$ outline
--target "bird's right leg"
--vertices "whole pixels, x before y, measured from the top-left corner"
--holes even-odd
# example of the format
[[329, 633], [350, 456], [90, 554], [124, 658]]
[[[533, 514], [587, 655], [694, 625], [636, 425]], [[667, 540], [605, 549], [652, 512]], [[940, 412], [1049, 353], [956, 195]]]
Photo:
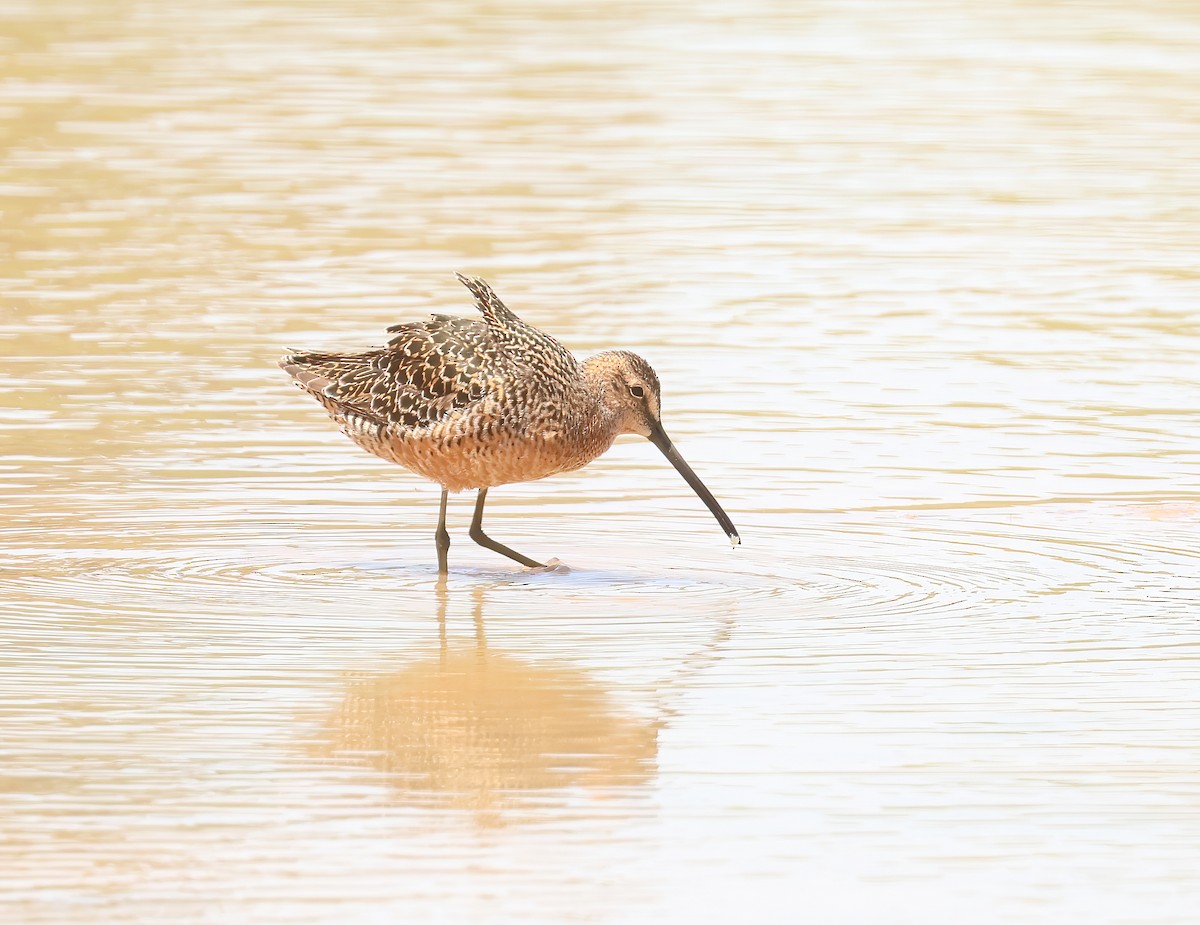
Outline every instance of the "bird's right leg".
[[439, 519], [435, 537], [438, 560], [438, 567], [439, 575], [446, 575], [448, 571], [448, 552], [450, 541], [446, 526], [446, 522], [448, 495], [448, 490], [444, 488], [441, 494]]

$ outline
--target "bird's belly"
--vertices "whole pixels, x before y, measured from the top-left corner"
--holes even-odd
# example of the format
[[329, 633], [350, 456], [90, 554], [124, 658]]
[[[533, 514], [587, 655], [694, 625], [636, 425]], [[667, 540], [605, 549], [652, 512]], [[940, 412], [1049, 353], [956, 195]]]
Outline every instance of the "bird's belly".
[[365, 449], [433, 481], [452, 491], [484, 488], [516, 482], [531, 481], [583, 467], [611, 445], [611, 440], [602, 445], [583, 445], [554, 438], [498, 435], [485, 439], [470, 435], [387, 435], [373, 439], [361, 439], [352, 432], [346, 434]]

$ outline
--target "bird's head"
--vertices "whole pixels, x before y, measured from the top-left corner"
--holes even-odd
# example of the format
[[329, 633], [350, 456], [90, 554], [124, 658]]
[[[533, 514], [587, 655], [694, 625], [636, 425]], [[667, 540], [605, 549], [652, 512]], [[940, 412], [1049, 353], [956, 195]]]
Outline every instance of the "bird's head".
[[617, 434], [635, 434], [649, 438], [656, 426], [660, 428], [661, 398], [659, 378], [649, 363], [639, 356], [627, 351], [608, 351], [589, 358], [583, 365], [584, 376], [591, 381], [602, 404], [614, 418]]
[[713, 514], [734, 545], [740, 544], [740, 537], [730, 518], [676, 449], [664, 430], [661, 421], [661, 393], [659, 379], [652, 367], [641, 356], [625, 351], [608, 351], [589, 358], [583, 365], [583, 375], [597, 395], [601, 404], [612, 417], [616, 434], [637, 434], [648, 438], [671, 462]]

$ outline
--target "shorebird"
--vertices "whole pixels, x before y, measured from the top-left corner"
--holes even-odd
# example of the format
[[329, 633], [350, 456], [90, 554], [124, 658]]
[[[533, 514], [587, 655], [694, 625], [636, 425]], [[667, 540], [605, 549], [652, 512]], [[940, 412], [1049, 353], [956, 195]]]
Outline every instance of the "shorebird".
[[483, 279], [455, 274], [473, 296], [482, 321], [435, 313], [430, 321], [403, 323], [387, 328], [393, 336], [385, 347], [354, 353], [296, 353], [281, 358], [280, 365], [301, 388], [322, 404], [347, 437], [365, 450], [442, 485], [436, 540], [439, 574], [447, 574], [449, 541], [446, 520], [448, 493], [474, 488], [478, 493], [469, 535], [477, 543], [533, 569], [544, 565], [490, 538], [482, 530], [483, 509], [489, 488], [579, 469], [606, 451], [620, 434], [646, 436], [670, 461], [712, 513], [735, 546], [741, 541], [733, 522], [669, 440], [660, 420], [660, 383], [652, 367], [638, 355], [621, 350], [598, 353], [581, 363], [557, 340], [525, 322], [505, 306]]

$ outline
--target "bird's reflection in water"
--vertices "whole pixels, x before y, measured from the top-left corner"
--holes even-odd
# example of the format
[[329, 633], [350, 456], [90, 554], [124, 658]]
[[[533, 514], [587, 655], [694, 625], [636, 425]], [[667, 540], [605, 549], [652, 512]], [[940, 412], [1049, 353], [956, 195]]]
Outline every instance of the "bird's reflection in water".
[[439, 588], [440, 645], [437, 655], [411, 662], [393, 673], [365, 673], [349, 681], [343, 701], [331, 712], [320, 753], [324, 757], [353, 761], [385, 774], [394, 800], [424, 805], [432, 803], [478, 810], [480, 822], [495, 824], [507, 821], [501, 811], [537, 805], [552, 791], [571, 787], [603, 789], [644, 784], [655, 774], [660, 720], [621, 714], [606, 691], [584, 671], [539, 661], [535, 663], [488, 647], [484, 631], [482, 590], [475, 592], [475, 643], [457, 646], [446, 641], [447, 594], [443, 583]]

